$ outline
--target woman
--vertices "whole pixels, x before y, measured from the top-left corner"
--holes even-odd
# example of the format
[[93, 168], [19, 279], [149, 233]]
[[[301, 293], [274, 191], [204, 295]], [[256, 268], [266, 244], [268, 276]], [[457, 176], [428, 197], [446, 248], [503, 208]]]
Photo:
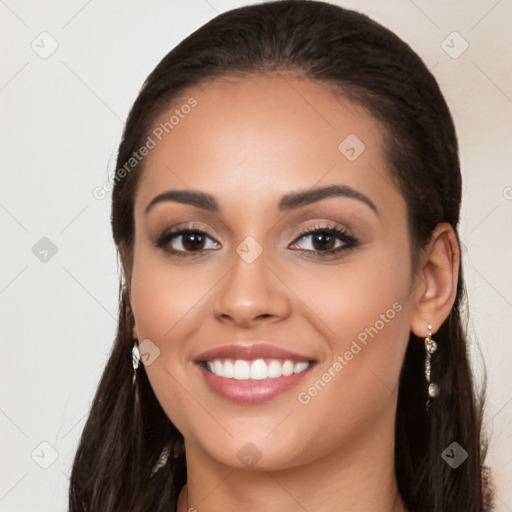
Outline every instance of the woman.
[[112, 229], [123, 267], [117, 336], [80, 441], [71, 476], [70, 511], [180, 511], [259, 510], [455, 512], [491, 510], [491, 488], [484, 463], [486, 446], [481, 432], [483, 397], [475, 395], [460, 313], [464, 294], [457, 229], [461, 197], [461, 181], [454, 124], [437, 83], [417, 55], [394, 34], [361, 14], [321, 2], [286, 0], [236, 9], [217, 16], [174, 48], [148, 77], [130, 113], [119, 149], [112, 203]]

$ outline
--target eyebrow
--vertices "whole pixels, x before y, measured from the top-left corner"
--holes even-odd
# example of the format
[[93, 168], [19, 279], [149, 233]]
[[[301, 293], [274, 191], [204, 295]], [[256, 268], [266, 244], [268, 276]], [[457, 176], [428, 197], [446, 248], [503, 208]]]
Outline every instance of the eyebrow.
[[[366, 205], [370, 208], [379, 216], [379, 211], [373, 202], [365, 195], [346, 185], [331, 185], [326, 187], [310, 189], [302, 191], [289, 193], [283, 196], [278, 204], [279, 211], [287, 211], [314, 203], [327, 198], [339, 196], [358, 200]], [[158, 195], [152, 199], [145, 209], [145, 215], [157, 204], [162, 202], [171, 201], [192, 205], [198, 208], [217, 213], [221, 211], [220, 207], [216, 199], [210, 194], [203, 192], [191, 190], [168, 190]]]

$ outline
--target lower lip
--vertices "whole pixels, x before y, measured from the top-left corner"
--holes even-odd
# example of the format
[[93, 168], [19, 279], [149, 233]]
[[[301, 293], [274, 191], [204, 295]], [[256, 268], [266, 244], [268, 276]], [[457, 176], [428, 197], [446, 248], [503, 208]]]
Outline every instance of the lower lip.
[[257, 403], [266, 401], [286, 392], [296, 386], [312, 368], [315, 365], [311, 362], [307, 369], [299, 373], [288, 376], [284, 376], [259, 380], [239, 380], [232, 378], [223, 378], [211, 373], [201, 363], [198, 366], [206, 381], [212, 390], [222, 397], [236, 402], [245, 403]]

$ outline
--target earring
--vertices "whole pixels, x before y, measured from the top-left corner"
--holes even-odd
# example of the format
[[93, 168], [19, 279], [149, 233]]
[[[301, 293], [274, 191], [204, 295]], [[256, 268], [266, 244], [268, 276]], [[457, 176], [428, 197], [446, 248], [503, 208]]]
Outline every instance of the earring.
[[[429, 396], [433, 398], [439, 396], [439, 388], [438, 384], [431, 382], [431, 355], [437, 350], [437, 346], [436, 342], [432, 338], [432, 328], [431, 324], [428, 324], [428, 337], [424, 338], [424, 343], [426, 352], [425, 367], [425, 374], [426, 380], [428, 384], [428, 392]], [[430, 398], [426, 402], [426, 410], [428, 410], [430, 405]]]
[[137, 337], [136, 328], [134, 327], [132, 331], [132, 339], [135, 340], [134, 343], [132, 350], [132, 360], [133, 370], [132, 385], [136, 384], [135, 383], [137, 372], [141, 358], [139, 349], [137, 343], [138, 339]]

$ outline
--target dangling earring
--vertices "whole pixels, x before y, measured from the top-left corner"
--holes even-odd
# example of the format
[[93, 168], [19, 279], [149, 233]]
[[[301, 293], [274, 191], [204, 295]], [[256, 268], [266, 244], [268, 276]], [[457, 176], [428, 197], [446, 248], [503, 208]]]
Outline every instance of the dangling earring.
[[132, 385], [135, 385], [135, 382], [137, 373], [137, 369], [139, 365], [141, 358], [139, 349], [137, 343], [138, 339], [136, 329], [136, 327], [133, 327], [132, 334], [132, 339], [135, 340], [134, 343], [132, 350], [132, 356], [133, 372]]
[[[431, 355], [437, 350], [437, 346], [436, 342], [432, 338], [432, 328], [431, 324], [428, 324], [428, 337], [424, 338], [424, 343], [426, 352], [425, 367], [425, 372], [426, 380], [428, 384], [428, 392], [429, 396], [433, 398], [439, 396], [439, 388], [438, 384], [431, 382]], [[430, 398], [426, 402], [426, 410], [428, 410], [430, 405]]]

